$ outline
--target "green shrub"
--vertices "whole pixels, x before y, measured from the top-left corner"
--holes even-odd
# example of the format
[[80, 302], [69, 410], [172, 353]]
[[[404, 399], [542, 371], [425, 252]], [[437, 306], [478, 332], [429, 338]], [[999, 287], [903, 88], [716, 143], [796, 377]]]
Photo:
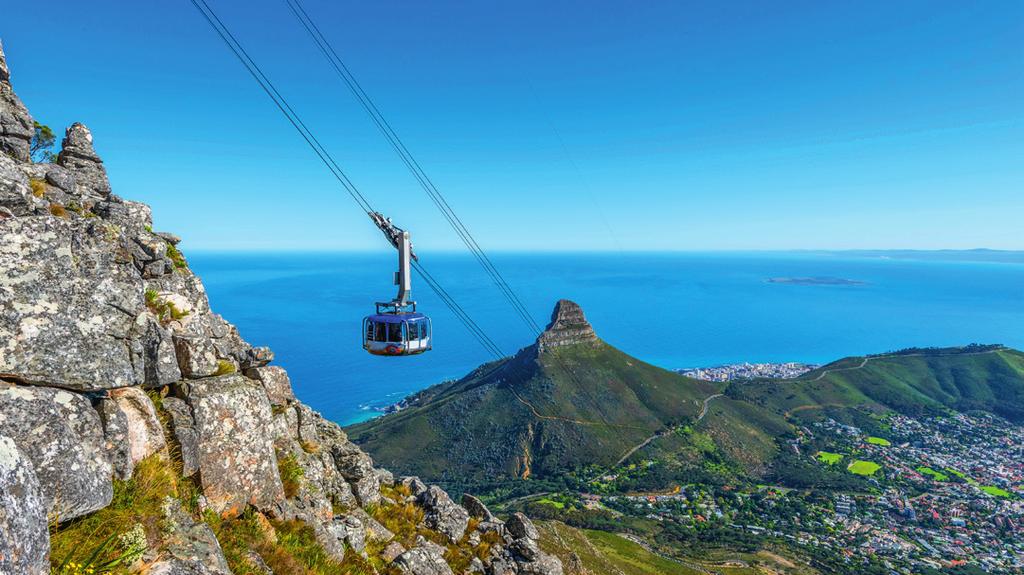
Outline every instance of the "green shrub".
[[[189, 312], [179, 309], [173, 302], [164, 299], [160, 297], [158, 292], [150, 288], [146, 290], [144, 295], [146, 306], [157, 318], [161, 324], [166, 324], [172, 321], [181, 319], [189, 315]], [[231, 370], [225, 373], [230, 373], [235, 370], [232, 364]]]
[[167, 256], [172, 262], [176, 269], [183, 269], [188, 267], [187, 263], [182, 253], [175, 245], [168, 243], [167, 248]]

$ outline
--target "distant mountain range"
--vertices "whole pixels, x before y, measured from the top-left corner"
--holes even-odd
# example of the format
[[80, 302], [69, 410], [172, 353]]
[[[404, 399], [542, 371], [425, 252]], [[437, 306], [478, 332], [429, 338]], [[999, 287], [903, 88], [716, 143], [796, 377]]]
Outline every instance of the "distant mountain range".
[[[985, 410], [1016, 421], [1024, 421], [1024, 354], [999, 346], [907, 350], [883, 355], [842, 359], [792, 380], [746, 380], [725, 384], [690, 379], [631, 357], [599, 339], [576, 303], [564, 300], [557, 303], [550, 325], [535, 343], [510, 358], [482, 366], [458, 381], [437, 385], [409, 398], [407, 409], [347, 428], [351, 438], [383, 465], [432, 480], [473, 484], [525, 478], [550, 478], [586, 469], [593, 474], [639, 457], [674, 461], [680, 468], [699, 467], [709, 458], [725, 470], [754, 477], [766, 473], [780, 452], [780, 442], [808, 419], [824, 417], [849, 418], [852, 412], [875, 413], [891, 410], [916, 414], [954, 410]], [[671, 332], [652, 340], [652, 345], [671, 345]]]

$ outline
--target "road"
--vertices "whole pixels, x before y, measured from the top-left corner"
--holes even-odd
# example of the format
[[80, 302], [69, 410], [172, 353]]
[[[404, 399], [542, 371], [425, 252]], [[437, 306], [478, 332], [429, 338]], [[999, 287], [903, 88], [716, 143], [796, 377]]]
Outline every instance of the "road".
[[[633, 447], [620, 458], [611, 468], [617, 467], [623, 463], [637, 451], [645, 447], [654, 440], [674, 432], [686, 425], [690, 423], [667, 428], [662, 430], [647, 438], [639, 444]], [[707, 413], [710, 402], [714, 399], [724, 395], [720, 393], [704, 398], [701, 410], [692, 425], [698, 423], [704, 418]]]
[[[829, 374], [844, 371], [850, 371], [862, 369], [871, 361], [877, 359], [889, 359], [897, 356], [889, 355], [863, 357], [859, 365], [850, 367], [829, 369], [824, 370], [813, 379], [805, 380], [798, 379], [793, 381], [802, 382], [817, 382]], [[847, 404], [831, 403], [815, 404], [801, 405], [793, 408], [787, 411], [782, 415], [787, 419], [795, 412], [813, 409], [820, 409], [828, 407], [847, 407]], [[1003, 347], [976, 352], [962, 353], [955, 355], [981, 355], [998, 352], [1006, 348]], [[915, 353], [911, 354], [904, 354], [898, 357], [918, 357], [931, 355], [927, 353]]]

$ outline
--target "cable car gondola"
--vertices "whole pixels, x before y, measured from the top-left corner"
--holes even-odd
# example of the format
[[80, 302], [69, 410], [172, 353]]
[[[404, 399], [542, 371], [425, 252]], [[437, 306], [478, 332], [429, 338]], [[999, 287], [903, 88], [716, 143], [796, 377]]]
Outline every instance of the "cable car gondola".
[[432, 325], [429, 317], [416, 311], [416, 302], [408, 299], [411, 294], [411, 260], [419, 260], [413, 252], [409, 233], [393, 225], [390, 220], [378, 212], [370, 212], [370, 217], [398, 251], [399, 266], [394, 280], [399, 289], [397, 295], [391, 302], [377, 302], [375, 314], [364, 317], [362, 332], [363, 348], [373, 355], [392, 356], [416, 355], [428, 351], [432, 348]]

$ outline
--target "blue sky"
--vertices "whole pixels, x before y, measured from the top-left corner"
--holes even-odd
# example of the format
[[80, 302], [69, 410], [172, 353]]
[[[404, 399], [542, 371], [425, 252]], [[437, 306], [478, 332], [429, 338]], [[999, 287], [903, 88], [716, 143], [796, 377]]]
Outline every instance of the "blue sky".
[[[638, 250], [1024, 247], [1024, 3], [1018, 2], [459, 2], [343, 2], [304, 0], [307, 9], [486, 250]], [[152, 204], [157, 227], [184, 235], [187, 249], [382, 249], [382, 239], [186, 0], [132, 3], [102, 0], [95, 2], [10, 2], [0, 28], [17, 90], [37, 119], [59, 129], [76, 120], [90, 125], [118, 195]], [[455, 249], [459, 241], [279, 0], [209, 1], [371, 201], [411, 232], [419, 249]]]

